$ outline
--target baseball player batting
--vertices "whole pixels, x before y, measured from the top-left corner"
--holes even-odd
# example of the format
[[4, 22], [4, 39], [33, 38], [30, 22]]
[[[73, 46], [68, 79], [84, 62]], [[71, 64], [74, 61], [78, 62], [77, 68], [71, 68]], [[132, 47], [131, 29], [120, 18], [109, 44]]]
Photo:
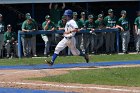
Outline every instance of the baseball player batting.
[[80, 52], [76, 47], [76, 41], [74, 35], [75, 37], [76, 32], [78, 32], [78, 26], [74, 20], [72, 18], [73, 13], [72, 10], [68, 9], [69, 10], [65, 10], [64, 15], [66, 18], [67, 22], [65, 26], [64, 38], [59, 42], [55, 49], [54, 53], [52, 57], [52, 60], [49, 61], [45, 60], [45, 62], [51, 66], [53, 65], [55, 60], [60, 52], [61, 51], [68, 46], [70, 49], [73, 55], [76, 55], [83, 56], [88, 64], [89, 60], [89, 58], [88, 54], [80, 53]]

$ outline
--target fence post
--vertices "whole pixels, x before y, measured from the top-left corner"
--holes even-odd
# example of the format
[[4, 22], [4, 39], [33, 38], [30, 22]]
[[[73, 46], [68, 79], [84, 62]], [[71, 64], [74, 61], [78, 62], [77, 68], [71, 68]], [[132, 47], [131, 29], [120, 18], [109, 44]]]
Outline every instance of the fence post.
[[116, 33], [116, 42], [117, 44], [116, 45], [117, 49], [117, 53], [119, 53], [119, 32], [117, 28]]
[[18, 57], [21, 58], [22, 57], [21, 48], [21, 35], [19, 30], [18, 33]]

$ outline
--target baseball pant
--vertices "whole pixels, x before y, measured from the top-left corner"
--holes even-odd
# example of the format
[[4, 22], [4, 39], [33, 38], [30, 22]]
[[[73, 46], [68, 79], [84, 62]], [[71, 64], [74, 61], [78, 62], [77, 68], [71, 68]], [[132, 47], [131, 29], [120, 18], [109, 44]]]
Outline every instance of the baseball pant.
[[114, 52], [115, 51], [114, 47], [115, 39], [115, 33], [113, 32], [107, 32], [105, 35], [105, 40], [106, 50], [107, 54], [109, 52]]
[[122, 48], [123, 52], [127, 52], [128, 48], [128, 46], [130, 39], [130, 32], [128, 31], [124, 31], [122, 32], [121, 33], [122, 44]]
[[44, 42], [45, 42], [44, 55], [46, 55], [50, 52], [49, 48], [50, 50], [50, 44], [49, 37], [45, 35], [41, 35]]
[[77, 49], [81, 50], [80, 49], [81, 41], [82, 35], [80, 34], [76, 34], [75, 38], [76, 40], [76, 45]]
[[12, 47], [14, 51], [14, 55], [16, 52], [16, 57], [18, 54], [18, 45], [16, 44], [11, 45], [10, 43], [6, 43], [5, 46], [7, 53], [8, 56], [11, 52]]
[[80, 55], [80, 51], [76, 48], [76, 42], [75, 37], [67, 38], [64, 37], [58, 44], [55, 49], [55, 52], [53, 53], [59, 54], [60, 52], [61, 51], [68, 46], [70, 49], [72, 54], [75, 55]]
[[23, 50], [24, 56], [29, 56], [31, 53], [31, 38], [26, 38], [22, 37], [21, 40], [22, 40]]
[[138, 29], [138, 30], [137, 34], [138, 32], [136, 39], [136, 51], [140, 51], [140, 29]]
[[31, 46], [32, 54], [35, 55], [36, 55], [36, 36], [33, 36], [31, 39]]
[[3, 49], [4, 41], [4, 34], [0, 34], [0, 56], [2, 56], [1, 51]]
[[103, 44], [103, 33], [97, 33], [95, 39], [95, 50], [98, 50]]
[[94, 44], [94, 40], [95, 36], [91, 34], [83, 34], [83, 37], [81, 41], [81, 46], [80, 47], [82, 51], [83, 52], [87, 53], [89, 50], [89, 46], [91, 43], [91, 52], [93, 50]]

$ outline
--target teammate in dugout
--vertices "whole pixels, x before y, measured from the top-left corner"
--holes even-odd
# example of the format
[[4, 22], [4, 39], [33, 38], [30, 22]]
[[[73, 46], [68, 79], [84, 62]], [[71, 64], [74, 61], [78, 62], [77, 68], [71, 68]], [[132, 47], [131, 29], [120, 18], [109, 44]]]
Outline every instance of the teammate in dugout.
[[7, 30], [4, 34], [4, 37], [5, 47], [7, 51], [7, 58], [9, 58], [11, 54], [11, 57], [11, 58], [15, 56], [15, 58], [18, 54], [17, 47], [17, 37], [16, 33], [12, 31], [12, 27], [9, 23], [9, 25], [7, 25]]
[[[108, 54], [112, 53], [110, 54], [115, 53], [114, 45], [115, 43], [115, 33], [113, 32], [107, 32], [105, 35], [105, 39], [106, 49], [106, 53]], [[117, 20], [116, 17], [115, 17], [113, 12], [115, 12], [111, 9], [109, 9], [108, 12], [108, 16], [105, 17], [104, 20], [106, 28], [109, 29], [116, 28], [116, 24]]]
[[[95, 55], [97, 53], [99, 48], [103, 45], [103, 37], [104, 33], [102, 32], [96, 32], [95, 45], [94, 50], [95, 48]], [[104, 15], [100, 14], [99, 13], [98, 18], [95, 22], [96, 26], [97, 27], [95, 28], [100, 30], [104, 28], [105, 26], [103, 18], [103, 16]]]
[[[52, 34], [46, 35], [47, 34], [42, 34], [41, 36], [45, 43], [44, 54], [44, 56], [48, 57], [49, 56], [51, 55], [49, 54], [50, 52], [50, 45], [52, 41]], [[54, 31], [55, 29], [56, 28], [54, 23], [50, 20], [50, 16], [48, 15], [46, 15], [45, 18], [45, 20], [42, 24], [42, 28], [44, 31], [51, 30], [49, 31]]]
[[134, 23], [135, 27], [136, 41], [136, 50], [139, 55], [140, 51], [140, 11], [138, 11], [138, 16], [135, 20]]
[[77, 31], [78, 31], [78, 27], [76, 23], [72, 18], [73, 13], [72, 10], [68, 9], [69, 10], [65, 10], [64, 15], [65, 17], [66, 15], [67, 22], [65, 28], [64, 37], [58, 44], [55, 49], [54, 53], [52, 57], [52, 60], [51, 61], [45, 60], [45, 62], [46, 62], [51, 66], [54, 64], [55, 60], [57, 57], [60, 51], [61, 51], [68, 46], [70, 48], [73, 55], [79, 55], [84, 57], [87, 63], [89, 62], [89, 58], [87, 54], [80, 53], [80, 52], [76, 47], [76, 42], [75, 37], [74, 37]]
[[91, 45], [91, 51], [93, 52], [95, 42], [94, 44], [95, 34], [95, 32], [94, 31], [96, 26], [95, 25], [94, 19], [92, 18], [94, 18], [93, 15], [89, 15], [88, 18], [88, 19], [85, 23], [85, 27], [83, 27], [87, 30], [90, 30], [90, 34], [88, 33], [84, 33], [83, 38], [84, 38], [82, 43], [81, 46], [83, 52], [88, 53], [89, 49], [89, 45]]
[[5, 25], [3, 21], [3, 16], [4, 15], [0, 14], [0, 57], [2, 57], [1, 51], [3, 47], [4, 41], [3, 36], [4, 38], [5, 26]]
[[128, 13], [124, 10], [122, 10], [121, 13], [121, 18], [119, 18], [119, 19], [116, 26], [118, 29], [119, 27], [121, 31], [120, 35], [121, 33], [122, 45], [122, 49], [124, 54], [128, 54], [128, 46], [130, 39], [130, 25], [129, 21], [126, 16], [127, 14]]

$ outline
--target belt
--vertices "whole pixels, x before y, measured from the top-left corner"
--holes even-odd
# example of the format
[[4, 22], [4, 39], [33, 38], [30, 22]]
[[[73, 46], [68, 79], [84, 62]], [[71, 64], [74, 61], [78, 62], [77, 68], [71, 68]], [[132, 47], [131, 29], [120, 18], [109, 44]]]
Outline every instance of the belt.
[[71, 39], [73, 37], [64, 37], [67, 39]]

